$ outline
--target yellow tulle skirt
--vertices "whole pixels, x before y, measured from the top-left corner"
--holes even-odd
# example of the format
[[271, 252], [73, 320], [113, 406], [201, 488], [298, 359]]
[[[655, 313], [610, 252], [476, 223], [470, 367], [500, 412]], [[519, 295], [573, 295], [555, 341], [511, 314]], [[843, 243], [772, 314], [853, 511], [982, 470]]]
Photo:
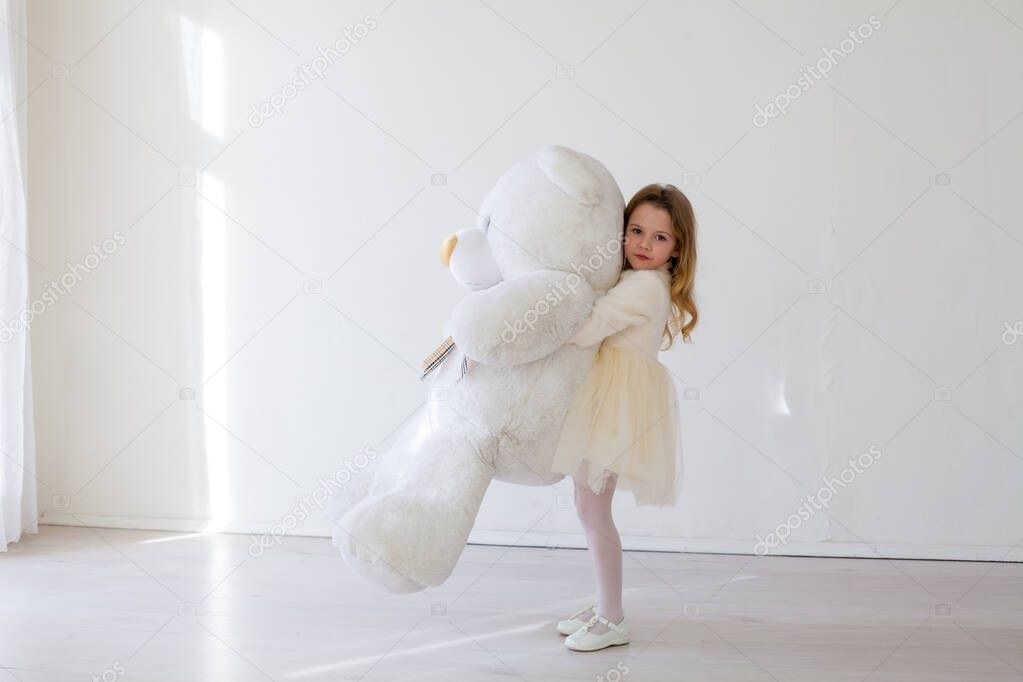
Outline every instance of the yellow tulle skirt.
[[592, 366], [570, 404], [551, 466], [553, 471], [573, 476], [579, 482], [586, 482], [594, 493], [602, 494], [611, 480], [617, 481], [617, 488], [631, 490], [638, 506], [671, 506], [677, 502], [683, 470], [679, 401], [675, 387], [666, 369], [659, 361], [637, 349], [603, 343], [599, 348]]

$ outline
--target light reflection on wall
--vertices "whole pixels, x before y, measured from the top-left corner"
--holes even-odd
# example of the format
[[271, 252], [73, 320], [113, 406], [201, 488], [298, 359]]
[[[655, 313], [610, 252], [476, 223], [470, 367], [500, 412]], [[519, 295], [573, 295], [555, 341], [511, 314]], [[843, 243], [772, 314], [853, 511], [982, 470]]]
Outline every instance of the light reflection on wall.
[[[198, 193], [196, 197], [200, 270], [199, 283], [202, 311], [201, 376], [205, 381], [227, 361], [226, 332], [228, 258], [226, 250], [226, 217], [218, 208], [226, 205], [225, 182], [203, 169], [196, 180]], [[219, 34], [189, 18], [180, 16], [183, 67], [191, 120], [205, 132], [222, 139], [224, 130], [224, 42]], [[210, 522], [206, 530], [211, 533], [222, 529], [232, 517], [228, 467], [229, 445], [228, 433], [211, 419], [203, 418], [203, 444], [206, 467]], [[226, 375], [220, 375], [202, 386], [200, 397], [203, 410], [219, 421], [228, 416]]]
[[[224, 183], [208, 172], [202, 171], [199, 182], [199, 190], [206, 200], [198, 199], [201, 254], [200, 280], [202, 307], [202, 377], [209, 377], [227, 361], [226, 342], [226, 216], [213, 205], [224, 206], [225, 192]], [[228, 433], [218, 424], [206, 418], [204, 428], [204, 446], [207, 469], [211, 523], [209, 530], [219, 530], [230, 517], [228, 464]], [[219, 421], [227, 416], [227, 375], [221, 374], [202, 387], [203, 410]]]
[[224, 137], [224, 61], [222, 40], [218, 34], [183, 16], [180, 17], [185, 78], [188, 91], [190, 118], [209, 133], [218, 137]]
[[777, 384], [778, 395], [776, 400], [778, 413], [789, 416], [792, 414], [791, 409], [786, 396], [786, 377], [782, 376]]

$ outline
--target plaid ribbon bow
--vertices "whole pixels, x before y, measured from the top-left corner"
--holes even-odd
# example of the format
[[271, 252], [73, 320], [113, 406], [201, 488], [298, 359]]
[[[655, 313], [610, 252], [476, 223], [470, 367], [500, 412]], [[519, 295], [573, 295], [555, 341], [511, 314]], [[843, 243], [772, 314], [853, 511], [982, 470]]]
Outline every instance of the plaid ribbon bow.
[[461, 361], [457, 370], [457, 375], [454, 379], [454, 384], [465, 376], [477, 363], [457, 350], [452, 337], [448, 336], [438, 347], [425, 358], [422, 364], [422, 372], [420, 380], [423, 380], [453, 354], [461, 356]]

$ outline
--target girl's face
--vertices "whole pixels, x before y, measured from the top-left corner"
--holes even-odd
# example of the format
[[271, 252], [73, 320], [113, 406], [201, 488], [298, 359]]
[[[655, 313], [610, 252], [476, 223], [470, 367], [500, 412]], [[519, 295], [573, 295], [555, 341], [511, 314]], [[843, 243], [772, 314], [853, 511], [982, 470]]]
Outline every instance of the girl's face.
[[678, 256], [677, 241], [672, 228], [671, 219], [667, 211], [651, 204], [644, 203], [637, 206], [629, 217], [625, 232], [624, 250], [631, 267], [638, 270], [647, 269], [656, 269], [665, 263], [673, 256]]

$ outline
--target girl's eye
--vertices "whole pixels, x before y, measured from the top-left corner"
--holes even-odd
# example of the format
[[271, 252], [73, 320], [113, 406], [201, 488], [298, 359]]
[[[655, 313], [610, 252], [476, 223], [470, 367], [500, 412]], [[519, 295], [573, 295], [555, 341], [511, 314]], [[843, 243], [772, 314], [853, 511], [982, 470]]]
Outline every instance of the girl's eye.
[[658, 235], [658, 240], [665, 241], [666, 241], [666, 237], [663, 235]]
[[642, 231], [638, 228], [634, 228], [636, 227], [632, 228], [633, 233], [638, 233]]

